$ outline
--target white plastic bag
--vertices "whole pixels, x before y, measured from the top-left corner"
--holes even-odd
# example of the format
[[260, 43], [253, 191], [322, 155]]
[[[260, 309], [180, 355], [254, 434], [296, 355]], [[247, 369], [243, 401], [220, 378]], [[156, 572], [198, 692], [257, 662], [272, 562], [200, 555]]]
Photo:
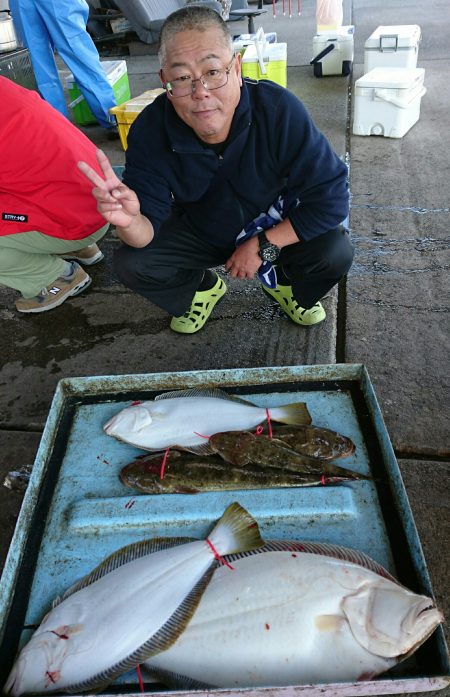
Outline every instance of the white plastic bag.
[[336, 29], [342, 26], [343, 22], [343, 13], [342, 0], [316, 0], [316, 18], [317, 30], [318, 32]]

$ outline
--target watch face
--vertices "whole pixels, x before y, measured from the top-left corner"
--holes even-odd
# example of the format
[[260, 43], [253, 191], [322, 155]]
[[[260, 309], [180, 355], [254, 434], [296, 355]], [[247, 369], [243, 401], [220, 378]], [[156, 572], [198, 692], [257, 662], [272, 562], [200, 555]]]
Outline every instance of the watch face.
[[278, 258], [280, 251], [278, 247], [269, 243], [268, 245], [263, 247], [260, 251], [261, 258], [265, 261], [274, 261]]

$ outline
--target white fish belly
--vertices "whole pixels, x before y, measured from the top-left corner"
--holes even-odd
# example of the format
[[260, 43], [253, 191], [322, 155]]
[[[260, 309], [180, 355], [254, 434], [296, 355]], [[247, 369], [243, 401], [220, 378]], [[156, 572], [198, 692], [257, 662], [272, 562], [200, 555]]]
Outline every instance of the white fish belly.
[[[208, 569], [213, 560], [213, 555], [204, 541], [196, 541], [165, 550], [131, 561], [70, 596], [49, 613], [24, 649], [27, 664], [35, 660], [40, 662], [38, 674], [43, 682], [27, 684], [27, 671], [23, 675], [24, 689], [20, 692], [41, 690], [45, 686], [45, 691], [60, 690], [73, 684], [79, 683], [107, 670], [142, 646], [168, 619]], [[42, 638], [52, 637], [52, 644], [43, 663]], [[58, 639], [55, 630], [69, 637], [68, 639]], [[49, 683], [47, 673], [54, 675], [54, 685]], [[28, 674], [35, 676], [37, 672], [34, 668]]]
[[[139, 447], [154, 449], [163, 449], [171, 446], [194, 447], [205, 444], [210, 436], [220, 431], [241, 430], [255, 427], [266, 418], [266, 409], [212, 397], [186, 397], [145, 402], [136, 407], [129, 407], [121, 412], [108, 423], [114, 421], [113, 425], [106, 429], [108, 433]], [[131, 409], [138, 410], [147, 409], [152, 421], [141, 428], [139, 419], [130, 426], [129, 414]]]
[[234, 573], [227, 573], [223, 567], [217, 570], [190, 624], [170, 649], [151, 658], [146, 665], [187, 676], [210, 685], [219, 687], [276, 686], [364, 679], [383, 672], [396, 663], [396, 659], [374, 655], [356, 641], [341, 607], [342, 599], [363, 585], [381, 579], [376, 574], [359, 566], [311, 554], [293, 554], [289, 552], [268, 552], [233, 561]]

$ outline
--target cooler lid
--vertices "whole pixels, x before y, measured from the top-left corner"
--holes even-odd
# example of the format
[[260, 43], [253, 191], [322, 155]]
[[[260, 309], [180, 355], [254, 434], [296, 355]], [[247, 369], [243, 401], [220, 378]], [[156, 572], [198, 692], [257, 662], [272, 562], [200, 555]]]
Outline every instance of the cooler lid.
[[354, 82], [356, 87], [375, 88], [385, 88], [404, 89], [409, 88], [416, 83], [423, 83], [425, 70], [422, 68], [404, 68], [378, 67], [373, 69]]
[[[119, 78], [127, 72], [127, 66], [126, 61], [121, 59], [122, 60], [106, 61], [100, 61], [101, 65], [111, 85], [115, 83]], [[72, 72], [69, 72], [65, 78], [66, 88], [71, 89], [76, 82]]]
[[354, 33], [354, 25], [349, 25], [347, 26], [342, 26], [332, 30], [322, 31], [318, 32], [313, 38], [313, 42], [342, 41], [353, 41]]
[[[262, 52], [264, 61], [286, 61], [287, 55], [287, 43], [280, 42], [282, 43], [264, 44]], [[255, 44], [251, 43], [246, 49], [241, 62], [254, 62], [258, 60], [258, 57]]]
[[416, 46], [419, 42], [421, 38], [421, 29], [419, 25], [381, 25], [372, 33], [365, 43], [365, 48], [375, 48], [383, 50], [396, 50], [396, 48], [406, 48]]

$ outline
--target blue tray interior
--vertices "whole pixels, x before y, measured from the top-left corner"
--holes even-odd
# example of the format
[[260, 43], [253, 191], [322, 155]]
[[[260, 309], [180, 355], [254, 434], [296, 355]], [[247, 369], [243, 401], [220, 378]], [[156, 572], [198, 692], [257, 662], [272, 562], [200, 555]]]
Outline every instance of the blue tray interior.
[[[403, 539], [395, 541], [390, 521], [386, 519], [386, 505], [380, 478], [383, 473], [380, 452], [367, 442], [367, 415], [361, 418], [361, 399], [355, 399], [354, 390], [342, 388], [319, 387], [284, 391], [261, 391], [261, 386], [244, 392], [228, 388], [230, 393], [239, 394], [263, 408], [299, 401], [306, 401], [314, 425], [332, 429], [352, 439], [356, 446], [356, 453], [336, 463], [364, 474], [375, 474], [375, 481], [360, 481], [331, 486], [223, 491], [215, 491], [192, 495], [180, 494], [146, 495], [127, 488], [119, 479], [120, 470], [143, 451], [107, 436], [101, 427], [109, 418], [140, 396], [135, 394], [121, 401], [98, 399], [76, 400], [67, 408], [56, 435], [46, 477], [48, 490], [41, 535], [34, 542], [34, 571], [29, 589], [29, 601], [18, 631], [18, 646], [23, 645], [50, 607], [53, 599], [94, 567], [110, 553], [129, 543], [157, 536], [205, 537], [230, 502], [237, 501], [255, 517], [264, 538], [324, 541], [354, 548], [367, 553], [411, 588], [410, 579], [400, 578], [411, 566], [402, 561], [399, 575], [398, 552]], [[135, 675], [121, 679], [136, 683]]]

